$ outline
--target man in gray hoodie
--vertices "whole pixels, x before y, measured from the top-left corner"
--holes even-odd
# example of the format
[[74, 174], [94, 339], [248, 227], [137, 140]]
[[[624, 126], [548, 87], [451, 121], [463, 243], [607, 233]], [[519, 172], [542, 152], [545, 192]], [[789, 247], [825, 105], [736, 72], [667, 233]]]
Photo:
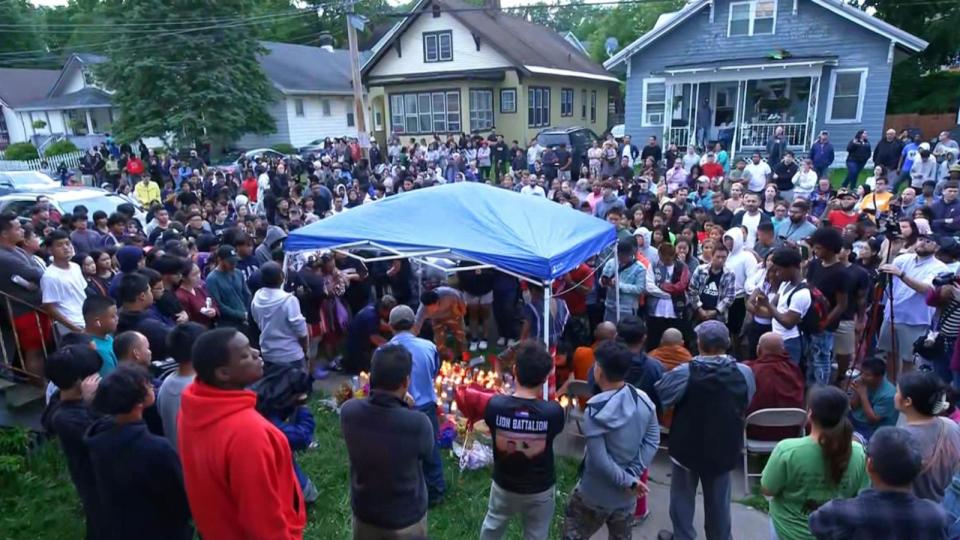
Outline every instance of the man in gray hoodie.
[[637, 497], [645, 494], [648, 488], [640, 479], [656, 454], [660, 437], [659, 426], [655, 408], [650, 398], [642, 391], [625, 382], [625, 377], [631, 365], [632, 357], [630, 351], [621, 343], [610, 341], [602, 344], [595, 350], [594, 378], [601, 391], [587, 402], [583, 431], [586, 438], [586, 453], [581, 477], [568, 503], [563, 529], [563, 538], [570, 540], [588, 539], [606, 523], [610, 540], [631, 539], [631, 528]]
[[304, 368], [307, 346], [307, 324], [301, 312], [299, 302], [296, 297], [282, 290], [283, 280], [283, 273], [280, 265], [274, 262], [268, 262], [261, 267], [263, 286], [254, 296], [251, 307], [252, 317], [260, 329], [260, 342], [261, 356], [265, 364], [265, 371], [270, 371], [270, 366], [285, 365], [297, 365]]
[[264, 240], [256, 249], [254, 255], [259, 264], [263, 264], [273, 260], [272, 253], [287, 236], [287, 234], [281, 227], [272, 225], [267, 228]]

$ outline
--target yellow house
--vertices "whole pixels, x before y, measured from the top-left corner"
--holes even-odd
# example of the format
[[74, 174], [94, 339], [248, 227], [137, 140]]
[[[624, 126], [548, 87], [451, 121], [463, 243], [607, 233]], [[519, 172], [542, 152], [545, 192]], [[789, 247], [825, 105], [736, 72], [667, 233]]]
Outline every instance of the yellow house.
[[599, 134], [608, 129], [608, 91], [620, 81], [552, 30], [500, 11], [498, 1], [479, 7], [457, 0], [419, 0], [405, 17], [377, 42], [362, 67], [362, 75], [368, 94], [373, 136], [382, 144], [389, 136], [418, 137], [435, 134], [488, 133], [494, 130], [508, 141], [527, 142], [546, 127], [583, 126]]

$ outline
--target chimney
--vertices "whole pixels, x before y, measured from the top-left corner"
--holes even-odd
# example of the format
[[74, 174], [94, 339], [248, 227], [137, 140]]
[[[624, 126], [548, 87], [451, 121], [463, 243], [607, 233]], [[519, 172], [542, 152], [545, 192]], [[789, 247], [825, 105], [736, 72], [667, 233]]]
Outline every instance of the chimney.
[[332, 35], [328, 32], [323, 32], [317, 38], [320, 48], [330, 52], [334, 52], [334, 41]]

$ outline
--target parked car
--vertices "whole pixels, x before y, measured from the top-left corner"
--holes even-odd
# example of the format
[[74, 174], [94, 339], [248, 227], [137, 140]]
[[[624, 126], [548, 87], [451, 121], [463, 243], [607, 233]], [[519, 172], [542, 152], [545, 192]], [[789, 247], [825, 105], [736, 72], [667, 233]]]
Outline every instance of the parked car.
[[571, 177], [573, 181], [578, 180], [580, 168], [587, 163], [587, 152], [594, 142], [600, 141], [598, 135], [589, 128], [579, 127], [568, 127], [564, 128], [546, 128], [538, 133], [537, 140], [542, 146], [546, 147], [565, 144], [571, 153], [573, 159]]
[[142, 206], [134, 199], [98, 188], [80, 187], [55, 187], [50, 189], [23, 191], [18, 191], [0, 197], [0, 212], [12, 212], [21, 217], [29, 218], [31, 209], [35, 205], [38, 196], [43, 195], [48, 197], [53, 208], [62, 214], [67, 213], [72, 213], [76, 207], [81, 205], [87, 208], [88, 214], [91, 218], [94, 212], [101, 210], [109, 215], [116, 212], [118, 206], [125, 203], [133, 204], [135, 211], [134, 217], [139, 220], [142, 226], [146, 227], [146, 213]]
[[325, 139], [322, 138], [314, 140], [299, 148], [298, 151], [299, 155], [305, 157], [309, 155], [317, 153], [324, 149], [324, 145]]
[[20, 191], [25, 191], [29, 190], [40, 191], [51, 188], [61, 187], [61, 183], [52, 179], [51, 177], [44, 173], [36, 171], [6, 171], [0, 173], [0, 195]]
[[284, 159], [300, 161], [299, 156], [287, 155], [269, 148], [260, 148], [246, 151], [236, 151], [225, 155], [220, 159], [213, 162], [212, 167], [223, 172], [236, 174], [240, 172], [240, 163], [242, 157], [247, 161], [251, 161], [259, 156], [268, 159]]

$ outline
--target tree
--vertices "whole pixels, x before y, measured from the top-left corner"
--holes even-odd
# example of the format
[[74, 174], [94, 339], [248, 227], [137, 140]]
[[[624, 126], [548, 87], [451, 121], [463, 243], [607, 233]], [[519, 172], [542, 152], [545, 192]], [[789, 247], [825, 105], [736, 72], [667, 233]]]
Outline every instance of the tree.
[[[114, 91], [113, 100], [120, 112], [112, 127], [118, 140], [129, 141], [150, 135], [166, 139], [170, 133], [181, 143], [189, 144], [198, 141], [222, 143], [232, 141], [247, 133], [269, 133], [275, 129], [275, 122], [266, 109], [276, 96], [255, 56], [265, 52], [256, 40], [255, 25], [263, 20], [236, 19], [251, 12], [254, 3], [250, 0], [125, 0], [113, 14], [113, 21], [151, 21], [151, 28], [119, 27], [108, 53], [109, 60], [97, 68], [96, 73], [106, 87]], [[208, 25], [177, 25], [178, 20], [230, 19]]]
[[653, 28], [656, 21], [661, 14], [678, 10], [683, 7], [684, 0], [671, 0], [653, 1], [631, 4], [618, 5], [610, 9], [604, 10], [601, 16], [592, 18], [597, 21], [591, 32], [586, 35], [577, 34], [580, 39], [585, 40], [589, 43], [591, 57], [598, 62], [604, 62], [608, 57], [605, 48], [606, 40], [610, 37], [615, 37], [622, 48]]
[[40, 33], [36, 31], [37, 18], [35, 11], [28, 0], [5, 0], [0, 2], [0, 21], [4, 26], [0, 30], [0, 66], [20, 68], [25, 67], [34, 67], [32, 60], [35, 55], [43, 52], [43, 43]]

